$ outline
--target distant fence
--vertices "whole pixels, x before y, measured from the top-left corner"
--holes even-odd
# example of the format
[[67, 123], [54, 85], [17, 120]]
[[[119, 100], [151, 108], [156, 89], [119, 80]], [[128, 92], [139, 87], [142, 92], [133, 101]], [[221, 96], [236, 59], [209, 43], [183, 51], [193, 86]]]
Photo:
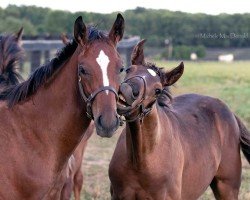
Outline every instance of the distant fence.
[[234, 60], [250, 60], [250, 48], [206, 48], [206, 56], [202, 59], [207, 60], [218, 60], [218, 56], [221, 55], [229, 54], [233, 54], [234, 58]]
[[[30, 53], [30, 57], [31, 71], [33, 72], [36, 68], [40, 66], [43, 58], [45, 62], [49, 61], [51, 57], [51, 52], [62, 48], [64, 45], [61, 40], [52, 40], [41, 39], [37, 40], [23, 40], [23, 46], [25, 50], [25, 51]], [[139, 42], [140, 38], [140, 37], [136, 36], [128, 39], [124, 39], [118, 43], [117, 49], [120, 54], [124, 55], [125, 59], [124, 58], [125, 63], [123, 64], [128, 65], [130, 64], [130, 57], [134, 46]]]

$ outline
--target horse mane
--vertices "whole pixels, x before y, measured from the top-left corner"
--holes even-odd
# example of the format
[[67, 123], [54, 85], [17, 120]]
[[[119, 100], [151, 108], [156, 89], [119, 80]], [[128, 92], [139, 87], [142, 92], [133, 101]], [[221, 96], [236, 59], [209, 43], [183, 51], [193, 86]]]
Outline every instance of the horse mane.
[[13, 34], [3, 34], [5, 35], [0, 35], [0, 86], [1, 90], [3, 90], [11, 86], [15, 85], [19, 83], [23, 80], [22, 76], [17, 71], [19, 67], [20, 61], [24, 56], [24, 51], [22, 47], [18, 44], [16, 36]]
[[108, 34], [107, 32], [100, 30], [97, 29], [97, 26], [89, 26], [87, 27], [88, 33], [88, 43], [90, 43], [97, 40], [105, 41], [109, 41]]
[[[158, 96], [157, 101], [158, 105], [162, 106], [169, 107], [172, 100], [172, 93], [171, 95], [170, 87], [169, 86], [165, 86], [162, 91], [162, 93]], [[162, 84], [164, 81], [165, 71], [164, 73], [163, 68], [160, 68], [158, 67], [153, 63], [148, 62], [144, 65], [147, 67], [151, 69], [156, 72], [156, 73], [160, 78]]]
[[[44, 84], [49, 81], [52, 76], [63, 66], [63, 63], [71, 57], [75, 51], [78, 45], [76, 41], [74, 39], [70, 42], [57, 53], [56, 57], [52, 59], [49, 63], [41, 66], [34, 71], [27, 80], [14, 86], [9, 87], [0, 93], [0, 100], [7, 100], [9, 105], [7, 106], [12, 107], [16, 104], [27, 99], [29, 97], [36, 93], [37, 90]], [[107, 34], [102, 31], [98, 30], [95, 26], [90, 26], [87, 28], [88, 34], [88, 43], [90, 43], [96, 40], [107, 41], [108, 41], [108, 37]]]

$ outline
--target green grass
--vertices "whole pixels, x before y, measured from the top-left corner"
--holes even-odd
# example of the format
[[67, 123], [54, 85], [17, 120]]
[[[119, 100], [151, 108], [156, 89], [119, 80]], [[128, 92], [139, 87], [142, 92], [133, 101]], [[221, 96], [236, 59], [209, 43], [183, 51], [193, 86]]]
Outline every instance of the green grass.
[[109, 200], [110, 198], [109, 188], [110, 184], [108, 176], [108, 166], [116, 144], [121, 128], [116, 135], [109, 139], [99, 137], [95, 134], [91, 137], [86, 150], [84, 158], [82, 167], [84, 174], [84, 182], [81, 199], [84, 200]]
[[[184, 62], [185, 68], [183, 75], [172, 90], [175, 95], [179, 94], [190, 93], [195, 93], [212, 96], [218, 98], [222, 100], [238, 115], [250, 126], [250, 62], [236, 62], [230, 63], [208, 62]], [[169, 69], [178, 65], [178, 62], [164, 62], [160, 61], [156, 63], [162, 67]]]
[[[173, 95], [177, 95], [187, 93], [197, 93], [212, 96], [220, 99], [227, 103], [227, 104], [247, 125], [250, 129], [250, 62], [235, 62], [230, 64], [214, 62], [185, 62], [185, 70], [183, 75], [172, 90]], [[82, 192], [82, 200], [106, 200], [110, 199], [109, 188], [108, 169], [108, 165], [112, 155], [120, 130], [119, 130], [117, 134], [110, 139], [104, 139], [97, 136], [96, 134], [92, 136], [87, 147], [83, 164], [83, 169], [85, 176], [84, 184]], [[242, 182], [239, 199], [242, 200], [250, 200], [250, 167], [246, 160], [243, 157], [243, 167]], [[156, 65], [169, 69], [178, 65], [178, 62], [167, 62], [159, 61]], [[208, 189], [199, 200], [210, 200], [214, 198], [210, 189]]]

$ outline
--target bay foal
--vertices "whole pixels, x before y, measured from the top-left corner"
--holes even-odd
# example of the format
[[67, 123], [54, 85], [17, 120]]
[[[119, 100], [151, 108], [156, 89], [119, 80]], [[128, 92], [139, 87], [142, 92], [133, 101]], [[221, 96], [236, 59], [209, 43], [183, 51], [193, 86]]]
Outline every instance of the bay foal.
[[[16, 34], [6, 34], [0, 35], [0, 45], [2, 48], [0, 52], [1, 69], [0, 80], [0, 89], [4, 90], [8, 87], [16, 85], [23, 79], [18, 71], [20, 67], [19, 65], [24, 55], [24, 50], [21, 45], [23, 29], [22, 27]], [[94, 126], [93, 121], [89, 126], [81, 142], [77, 147], [74, 152], [69, 159], [68, 164], [65, 170], [65, 174], [62, 174], [62, 180], [66, 184], [64, 184], [61, 197], [57, 193], [61, 194], [60, 189], [61, 191], [61, 182], [55, 185], [55, 189], [52, 193], [51, 199], [70, 199], [71, 193], [74, 189], [75, 199], [80, 200], [80, 192], [82, 187], [83, 179], [83, 174], [81, 170], [81, 166], [84, 150], [86, 146], [88, 138], [92, 135], [94, 130]], [[66, 45], [70, 43], [68, 39]], [[67, 38], [64, 37], [65, 42]]]
[[237, 200], [241, 181], [241, 167], [240, 146], [248, 161], [250, 161], [250, 134], [242, 123], [229, 109], [224, 103], [217, 99], [211, 97], [194, 94], [181, 95], [172, 99], [166, 87], [175, 83], [182, 75], [184, 68], [183, 63], [169, 72], [165, 72], [154, 65], [144, 61], [143, 46], [143, 40], [134, 49], [132, 57], [132, 66], [127, 69], [127, 75], [120, 87], [120, 92], [122, 97], [120, 101], [119, 112], [127, 118], [126, 126], [119, 139], [109, 167], [109, 175], [111, 182], [111, 192], [112, 200], [194, 200], [199, 198], [210, 184], [216, 199], [231, 200]]
[[116, 91], [119, 85], [119, 74], [122, 67], [121, 59], [115, 47], [118, 41], [122, 38], [124, 29], [124, 20], [119, 13], [111, 31], [107, 35], [97, 29], [87, 28], [80, 17], [75, 21], [74, 30], [74, 41], [65, 47], [57, 57], [51, 60], [51, 62], [39, 68], [25, 81], [15, 86], [8, 88], [0, 93], [0, 172], [1, 176], [0, 183], [0, 199], [47, 199], [46, 195], [56, 182], [59, 177], [61, 172], [65, 167], [70, 156], [82, 138], [91, 121], [89, 117], [93, 119], [95, 123], [97, 134], [103, 137], [111, 137], [119, 125], [119, 119], [116, 110]]

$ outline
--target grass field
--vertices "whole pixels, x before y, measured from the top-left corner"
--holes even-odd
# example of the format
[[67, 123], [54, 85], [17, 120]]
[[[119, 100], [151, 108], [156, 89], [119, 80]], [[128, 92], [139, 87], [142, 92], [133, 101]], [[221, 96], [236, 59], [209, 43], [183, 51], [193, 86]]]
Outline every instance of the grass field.
[[[173, 96], [186, 93], [196, 93], [213, 96], [219, 98], [228, 104], [228, 106], [240, 117], [250, 129], [250, 62], [236, 62], [228, 64], [215, 62], [185, 62], [185, 70], [183, 76], [172, 89]], [[111, 156], [121, 129], [120, 129], [114, 137], [110, 139], [106, 139], [93, 135], [89, 142], [84, 159], [83, 168], [85, 176], [84, 185], [82, 192], [82, 200], [103, 200], [110, 199], [109, 190], [108, 167]], [[243, 170], [241, 190], [239, 200], [250, 200], [250, 166], [243, 157]], [[169, 69], [178, 65], [178, 62], [169, 62], [159, 61], [156, 65]], [[214, 198], [210, 189], [208, 189], [204, 195], [199, 200], [209, 200]]]

